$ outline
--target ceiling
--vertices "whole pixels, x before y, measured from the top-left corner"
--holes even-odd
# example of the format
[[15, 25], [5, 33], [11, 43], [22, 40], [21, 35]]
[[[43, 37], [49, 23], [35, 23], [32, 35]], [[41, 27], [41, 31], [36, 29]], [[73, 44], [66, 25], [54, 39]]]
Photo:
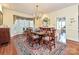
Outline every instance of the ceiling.
[[33, 15], [35, 12], [35, 6], [38, 5], [39, 7], [39, 11], [43, 13], [47, 13], [57, 10], [70, 6], [76, 4], [74, 3], [10, 3], [6, 4], [2, 4], [4, 8], [5, 7], [9, 9], [11, 9], [22, 12]]

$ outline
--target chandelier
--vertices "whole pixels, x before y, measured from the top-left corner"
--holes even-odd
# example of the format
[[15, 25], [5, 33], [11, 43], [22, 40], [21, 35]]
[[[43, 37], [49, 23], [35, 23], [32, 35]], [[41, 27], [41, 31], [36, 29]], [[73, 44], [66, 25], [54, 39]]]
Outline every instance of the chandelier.
[[42, 14], [39, 10], [39, 6], [37, 5], [36, 4], [35, 11], [35, 17], [33, 17], [37, 20], [42, 18]]

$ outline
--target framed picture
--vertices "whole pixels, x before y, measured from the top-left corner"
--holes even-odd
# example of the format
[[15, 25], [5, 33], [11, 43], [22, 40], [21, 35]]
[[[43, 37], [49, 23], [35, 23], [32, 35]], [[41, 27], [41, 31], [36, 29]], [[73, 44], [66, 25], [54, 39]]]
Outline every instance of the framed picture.
[[3, 15], [1, 11], [0, 13], [0, 25], [4, 24], [3, 23]]

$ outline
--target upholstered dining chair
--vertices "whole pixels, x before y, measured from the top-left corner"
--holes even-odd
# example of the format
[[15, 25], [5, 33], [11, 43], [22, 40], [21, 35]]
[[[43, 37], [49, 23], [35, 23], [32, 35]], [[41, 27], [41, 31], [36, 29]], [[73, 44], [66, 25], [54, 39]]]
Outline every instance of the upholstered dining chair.
[[32, 30], [28, 30], [28, 32], [27, 30], [25, 36], [26, 34], [26, 40], [33, 48], [34, 44], [38, 44], [39, 42], [39, 36], [38, 35], [34, 35], [31, 31]]
[[32, 37], [31, 38], [32, 35], [30, 31], [25, 31], [26, 40], [30, 45], [31, 41]]
[[33, 48], [34, 44], [39, 44], [39, 36], [37, 35], [32, 34], [32, 46]]
[[56, 39], [55, 34], [56, 30], [51, 31], [53, 32], [49, 31], [48, 34], [42, 39], [44, 39], [43, 44], [45, 44], [48, 48], [51, 52], [52, 51], [52, 47], [53, 45], [55, 49], [55, 41]]

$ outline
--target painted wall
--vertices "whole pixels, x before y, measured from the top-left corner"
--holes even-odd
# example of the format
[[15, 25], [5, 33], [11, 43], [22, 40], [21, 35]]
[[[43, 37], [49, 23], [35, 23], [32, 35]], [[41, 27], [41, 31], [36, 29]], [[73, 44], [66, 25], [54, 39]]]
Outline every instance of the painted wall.
[[[56, 17], [66, 17], [66, 29], [67, 39], [74, 40], [75, 41], [79, 41], [78, 36], [78, 5], [75, 5], [71, 6], [64, 8], [60, 10], [55, 11], [50, 13], [48, 13], [49, 18], [51, 19], [50, 22], [50, 26], [52, 26], [56, 27]], [[72, 21], [69, 19], [74, 18], [75, 22], [71, 23], [70, 21]]]

